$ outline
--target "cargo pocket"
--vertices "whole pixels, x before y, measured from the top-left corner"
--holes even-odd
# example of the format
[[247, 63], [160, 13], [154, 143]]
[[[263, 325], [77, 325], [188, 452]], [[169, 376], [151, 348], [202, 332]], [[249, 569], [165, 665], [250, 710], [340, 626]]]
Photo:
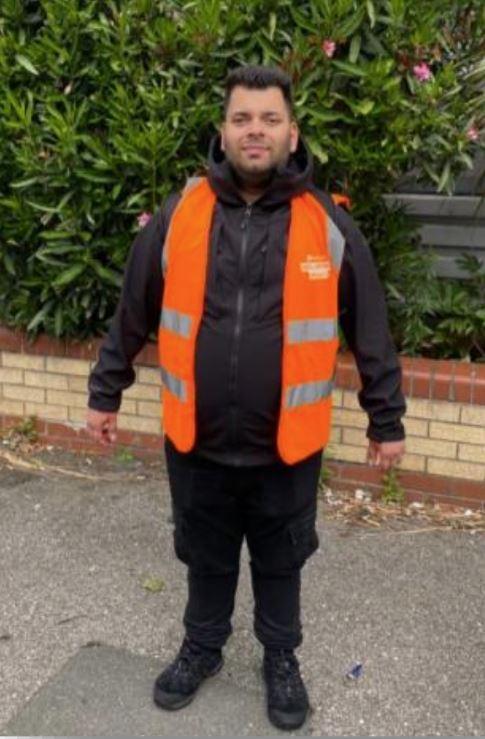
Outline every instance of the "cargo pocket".
[[305, 562], [319, 547], [319, 538], [315, 526], [316, 513], [312, 510], [294, 522], [289, 523], [288, 527], [292, 548], [292, 555], [294, 563], [298, 566], [302, 566]]

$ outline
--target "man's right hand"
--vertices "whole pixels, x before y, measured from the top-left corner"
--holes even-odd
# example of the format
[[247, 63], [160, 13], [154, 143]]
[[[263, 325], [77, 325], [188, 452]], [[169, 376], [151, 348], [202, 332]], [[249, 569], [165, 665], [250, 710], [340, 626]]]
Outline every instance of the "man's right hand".
[[88, 408], [86, 419], [86, 428], [88, 433], [94, 440], [99, 442], [105, 446], [116, 443], [117, 416], [116, 412], [99, 411]]

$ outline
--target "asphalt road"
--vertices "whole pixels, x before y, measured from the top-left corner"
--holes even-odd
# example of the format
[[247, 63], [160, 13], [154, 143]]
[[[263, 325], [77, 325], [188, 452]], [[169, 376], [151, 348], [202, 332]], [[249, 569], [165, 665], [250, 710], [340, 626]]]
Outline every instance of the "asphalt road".
[[[80, 458], [69, 466], [80, 475], [0, 468], [0, 735], [183, 735], [188, 736], [277, 735], [266, 719], [260, 665], [263, 652], [252, 631], [252, 597], [245, 549], [232, 634], [225, 650], [225, 668], [205, 684], [190, 707], [170, 715], [151, 704], [151, 681], [177, 650], [182, 637], [181, 619], [186, 595], [185, 567], [174, 556], [167, 482], [162, 465], [147, 467], [141, 462], [96, 461], [90, 465]], [[327, 521], [321, 507], [318, 524], [321, 546], [304, 568], [302, 599], [304, 640], [298, 654], [314, 710], [302, 732], [306, 735], [369, 736], [481, 736], [485, 734], [485, 536], [462, 531], [407, 532], [386, 527], [373, 530], [351, 529], [343, 522]], [[361, 677], [350, 683], [344, 674], [356, 660], [364, 665]], [[149, 576], [159, 578], [161, 590], [152, 593], [142, 585]], [[67, 456], [52, 454], [49, 463], [65, 467]]]

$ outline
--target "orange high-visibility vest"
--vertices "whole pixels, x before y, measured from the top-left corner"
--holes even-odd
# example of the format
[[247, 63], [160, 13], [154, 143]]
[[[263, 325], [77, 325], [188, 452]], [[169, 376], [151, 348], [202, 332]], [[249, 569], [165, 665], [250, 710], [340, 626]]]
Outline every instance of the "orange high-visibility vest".
[[[332, 393], [338, 342], [338, 279], [345, 241], [341, 233], [317, 198], [308, 191], [292, 198], [283, 291], [283, 326], [282, 385], [276, 449], [284, 462], [293, 465], [326, 445], [330, 434]], [[179, 451], [188, 452], [194, 447], [196, 438], [196, 406], [195, 359], [196, 339], [203, 311], [211, 224], [216, 197], [206, 178], [200, 178], [186, 188], [172, 216], [164, 246], [164, 287], [159, 330], [159, 356], [163, 390], [163, 417], [164, 431]]]

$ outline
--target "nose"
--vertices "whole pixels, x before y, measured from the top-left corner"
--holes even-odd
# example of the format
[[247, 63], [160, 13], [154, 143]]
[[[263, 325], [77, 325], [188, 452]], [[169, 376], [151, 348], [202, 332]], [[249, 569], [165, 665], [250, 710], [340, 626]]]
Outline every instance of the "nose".
[[257, 118], [253, 118], [249, 123], [248, 130], [248, 134], [254, 137], [264, 135], [264, 125], [261, 120]]

